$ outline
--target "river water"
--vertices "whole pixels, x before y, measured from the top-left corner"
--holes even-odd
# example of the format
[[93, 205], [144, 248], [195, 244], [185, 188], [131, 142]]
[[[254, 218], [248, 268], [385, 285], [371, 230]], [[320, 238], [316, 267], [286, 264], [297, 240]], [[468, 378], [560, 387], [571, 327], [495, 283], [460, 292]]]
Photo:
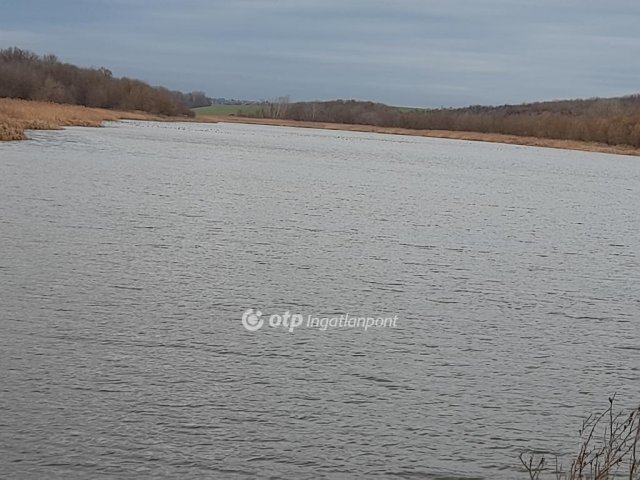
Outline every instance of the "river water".
[[[607, 397], [616, 391], [622, 408], [640, 402], [640, 158], [440, 139], [248, 125], [122, 122], [99, 129], [72, 128], [54, 132], [31, 132], [31, 141], [0, 144], [0, 477], [5, 478], [293, 478], [526, 479], [519, 469], [518, 452], [529, 448], [566, 456], [577, 449], [577, 432], [584, 416], [607, 405]], [[307, 324], [307, 319], [344, 316], [398, 318], [393, 327], [329, 324]], [[260, 310], [262, 328], [253, 332], [243, 327], [242, 314], [249, 308]], [[274, 325], [288, 312], [306, 320], [294, 329]], [[248, 326], [259, 325], [257, 312], [247, 317]]]

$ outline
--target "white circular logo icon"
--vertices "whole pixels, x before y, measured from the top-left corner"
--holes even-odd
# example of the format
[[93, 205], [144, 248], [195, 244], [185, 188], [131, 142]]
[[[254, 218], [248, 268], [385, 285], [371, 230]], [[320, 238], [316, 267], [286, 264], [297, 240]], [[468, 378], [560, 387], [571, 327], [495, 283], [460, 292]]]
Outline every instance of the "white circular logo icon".
[[263, 319], [261, 318], [262, 312], [259, 310], [249, 309], [243, 313], [242, 318], [242, 323], [245, 329], [253, 332], [258, 330], [262, 327], [263, 323]]

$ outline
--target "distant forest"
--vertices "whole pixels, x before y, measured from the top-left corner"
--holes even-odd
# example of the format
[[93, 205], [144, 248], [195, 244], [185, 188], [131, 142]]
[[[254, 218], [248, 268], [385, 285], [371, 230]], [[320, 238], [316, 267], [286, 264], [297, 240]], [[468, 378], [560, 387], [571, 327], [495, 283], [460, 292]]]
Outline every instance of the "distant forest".
[[597, 98], [582, 100], [567, 100], [491, 107], [481, 106], [445, 109], [414, 109], [394, 107], [378, 103], [347, 100], [316, 102], [288, 103], [285, 97], [260, 108], [252, 116], [322, 122], [369, 125], [411, 129], [449, 130], [505, 134], [545, 138], [574, 140], [640, 147], [640, 95], [636, 95], [614, 98]]
[[175, 116], [194, 116], [191, 107], [198, 106], [207, 101], [203, 92], [186, 93], [171, 91], [162, 87], [154, 87], [140, 80], [114, 77], [111, 71], [105, 68], [82, 68], [59, 61], [55, 55], [39, 56], [32, 52], [16, 48], [0, 49], [0, 97], [6, 97], [30, 100], [45, 101], [129, 111], [142, 111], [160, 115]]

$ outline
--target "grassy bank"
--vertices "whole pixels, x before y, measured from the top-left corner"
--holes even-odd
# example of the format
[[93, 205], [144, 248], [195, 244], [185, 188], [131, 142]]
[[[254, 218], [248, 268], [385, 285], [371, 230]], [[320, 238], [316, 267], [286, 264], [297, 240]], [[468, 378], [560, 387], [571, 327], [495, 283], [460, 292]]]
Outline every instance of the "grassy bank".
[[157, 116], [141, 112], [125, 112], [109, 110], [98, 108], [89, 108], [80, 106], [0, 98], [0, 141], [22, 140], [26, 138], [25, 130], [54, 130], [69, 126], [99, 127], [105, 121], [113, 121], [125, 119], [138, 120], [168, 120], [169, 118]]
[[553, 139], [502, 134], [444, 130], [422, 130], [388, 127], [380, 127], [367, 125], [302, 121], [294, 120], [228, 116], [200, 116], [198, 121], [214, 121], [218, 122], [254, 124], [335, 130], [379, 133], [452, 139], [521, 145], [583, 151], [640, 156], [640, 148], [623, 145], [610, 145], [602, 143]]
[[232, 116], [255, 115], [261, 106], [256, 104], [232, 105], [224, 105], [221, 104], [217, 105], [213, 105], [191, 109], [198, 117], [205, 116]]

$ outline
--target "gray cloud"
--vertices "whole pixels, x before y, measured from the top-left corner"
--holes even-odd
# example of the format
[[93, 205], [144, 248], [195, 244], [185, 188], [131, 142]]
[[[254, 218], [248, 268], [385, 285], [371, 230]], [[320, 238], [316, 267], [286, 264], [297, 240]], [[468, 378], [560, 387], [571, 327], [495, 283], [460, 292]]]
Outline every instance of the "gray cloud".
[[154, 83], [187, 90], [202, 89], [215, 96], [265, 98], [289, 93], [294, 99], [336, 98], [372, 99], [395, 104], [429, 106], [517, 102], [548, 98], [618, 95], [637, 91], [640, 66], [634, 60], [640, 46], [637, 24], [640, 17], [640, 4], [630, 1], [563, 0], [400, 0], [396, 2], [377, 0], [236, 0], [232, 2], [215, 0], [74, 0], [61, 2], [10, 0], [0, 21], [0, 41], [5, 46], [16, 44], [42, 53], [52, 51], [68, 61], [111, 68], [116, 74], [140, 77]]

